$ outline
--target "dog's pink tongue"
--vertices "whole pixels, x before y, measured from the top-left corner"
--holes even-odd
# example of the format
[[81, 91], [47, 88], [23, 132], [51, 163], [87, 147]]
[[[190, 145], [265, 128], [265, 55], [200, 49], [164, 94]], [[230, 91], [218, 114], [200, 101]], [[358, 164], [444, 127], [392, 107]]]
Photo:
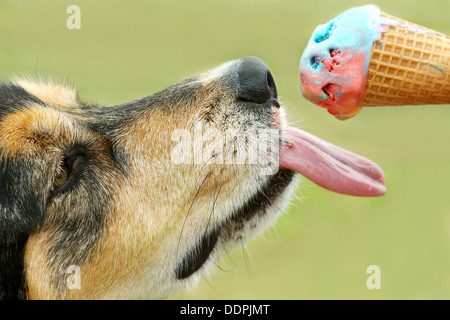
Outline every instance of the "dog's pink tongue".
[[373, 162], [365, 158], [333, 145], [302, 130], [290, 127], [287, 132], [289, 140], [288, 148], [283, 149], [280, 153], [280, 167], [298, 172], [317, 184], [327, 189], [340, 193], [357, 196], [380, 196], [385, 194], [384, 177], [383, 171]]

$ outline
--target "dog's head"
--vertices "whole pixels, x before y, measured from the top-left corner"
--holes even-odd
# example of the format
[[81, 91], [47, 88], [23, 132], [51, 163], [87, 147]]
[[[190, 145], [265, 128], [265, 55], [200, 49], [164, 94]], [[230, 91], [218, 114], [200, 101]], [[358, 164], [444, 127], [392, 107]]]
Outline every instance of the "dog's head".
[[[382, 175], [376, 166], [363, 159], [287, 126], [283, 110], [279, 104], [274, 81], [266, 65], [258, 58], [247, 58], [227, 63], [215, 69], [183, 81], [148, 97], [119, 106], [97, 107], [86, 105], [79, 101], [75, 92], [67, 87], [21, 80], [0, 84], [0, 298], [163, 298], [188, 285], [196, 285], [223, 252], [261, 232], [275, 220], [285, 208], [296, 186], [295, 171], [301, 172], [324, 187], [340, 192], [358, 195], [378, 195], [383, 193]], [[332, 163], [332, 168], [323, 168]]]

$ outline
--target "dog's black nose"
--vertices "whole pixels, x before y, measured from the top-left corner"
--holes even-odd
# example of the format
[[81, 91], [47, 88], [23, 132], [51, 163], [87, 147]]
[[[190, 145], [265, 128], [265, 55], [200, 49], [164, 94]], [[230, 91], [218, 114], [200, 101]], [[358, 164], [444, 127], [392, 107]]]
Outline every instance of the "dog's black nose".
[[238, 100], [257, 103], [263, 103], [272, 98], [277, 98], [277, 93], [273, 77], [265, 63], [260, 59], [256, 57], [248, 57], [242, 59], [237, 71], [238, 75]]

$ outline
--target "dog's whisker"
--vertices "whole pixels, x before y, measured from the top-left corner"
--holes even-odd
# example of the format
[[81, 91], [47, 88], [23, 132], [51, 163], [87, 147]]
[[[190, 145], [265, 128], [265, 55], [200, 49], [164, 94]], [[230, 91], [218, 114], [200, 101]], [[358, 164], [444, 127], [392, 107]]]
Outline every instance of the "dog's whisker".
[[243, 238], [241, 237], [240, 241], [241, 245], [241, 248], [245, 265], [247, 273], [248, 278], [249, 277], [251, 276], [249, 268], [249, 263], [247, 257], [248, 259], [248, 249], [245, 247]]
[[212, 215], [214, 214], [214, 210], [216, 205], [217, 200], [221, 191], [223, 184], [221, 183], [217, 191], [217, 187], [220, 181], [222, 173], [224, 169], [222, 168], [219, 172], [218, 176], [216, 179], [216, 184], [214, 190], [212, 207], [209, 214], [208, 220], [206, 226], [205, 233], [209, 232], [208, 231], [208, 228], [211, 221]]
[[[191, 211], [195, 201], [199, 193], [205, 182], [211, 174], [213, 172], [209, 171], [203, 179], [199, 187], [198, 187], [192, 200], [188, 210], [184, 217], [181, 230], [180, 229], [180, 234], [178, 238], [177, 251], [177, 256], [179, 251], [179, 247], [183, 231], [185, 227], [186, 222]], [[209, 159], [204, 162], [198, 173], [196, 180], [197, 182], [199, 179], [200, 175], [207, 165], [214, 157], [212, 155]]]
[[222, 243], [222, 247], [225, 253], [225, 254], [230, 262], [232, 264], [231, 269], [233, 269], [237, 266], [236, 265], [233, 259], [228, 251], [228, 250], [225, 244]]
[[[282, 245], [284, 244], [284, 240], [280, 234], [277, 228], [276, 227], [275, 225], [274, 227], [270, 229], [272, 235], [273, 232], [275, 238], [277, 242], [282, 244]], [[272, 244], [272, 242], [269, 243]]]
[[[200, 175], [204, 169], [205, 169], [207, 164], [209, 164], [207, 163], [216, 157], [211, 156], [209, 159], [204, 162], [198, 173], [196, 180], [197, 182], [199, 179]], [[209, 175], [212, 172], [208, 172]]]
[[180, 243], [183, 231], [184, 230], [187, 219], [192, 209], [194, 203], [197, 197], [205, 182], [208, 178], [210, 175], [210, 173], [208, 173], [203, 180], [197, 190], [192, 200], [188, 210], [184, 217], [182, 225], [178, 239], [177, 250], [177, 255], [178, 255]]
[[203, 274], [202, 277], [203, 281], [205, 281], [208, 285], [214, 292], [218, 294], [220, 293], [208, 280]]
[[214, 263], [219, 270], [223, 272], [228, 272], [226, 273], [233, 271], [234, 267], [234, 265], [231, 266], [229, 270], [226, 269], [220, 265], [220, 261], [218, 257], [217, 256], [214, 262]]

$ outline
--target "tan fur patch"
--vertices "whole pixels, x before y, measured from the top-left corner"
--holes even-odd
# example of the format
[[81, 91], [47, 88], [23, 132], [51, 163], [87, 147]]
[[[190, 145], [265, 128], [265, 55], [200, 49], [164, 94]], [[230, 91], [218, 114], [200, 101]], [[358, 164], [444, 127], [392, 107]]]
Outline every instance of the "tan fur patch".
[[51, 243], [48, 238], [38, 233], [37, 234], [31, 235], [29, 239], [26, 251], [26, 262], [27, 276], [28, 290], [27, 294], [29, 299], [56, 299], [57, 295], [51, 282], [51, 279], [47, 261], [48, 257], [46, 255]]
[[79, 109], [80, 105], [76, 91], [72, 88], [65, 85], [58, 84], [54, 84], [51, 80], [43, 81], [34, 81], [27, 79], [20, 79], [13, 79], [14, 84], [22, 87], [29, 93], [33, 95], [43, 102], [55, 107], [61, 108], [61, 109], [69, 111], [73, 109]]
[[4, 154], [12, 156], [19, 153], [29, 153], [35, 151], [34, 147], [47, 147], [53, 140], [55, 135], [61, 128], [58, 124], [62, 122], [63, 115], [55, 110], [42, 108], [42, 106], [32, 106], [30, 107], [13, 113], [6, 116], [0, 124], [0, 148]]

